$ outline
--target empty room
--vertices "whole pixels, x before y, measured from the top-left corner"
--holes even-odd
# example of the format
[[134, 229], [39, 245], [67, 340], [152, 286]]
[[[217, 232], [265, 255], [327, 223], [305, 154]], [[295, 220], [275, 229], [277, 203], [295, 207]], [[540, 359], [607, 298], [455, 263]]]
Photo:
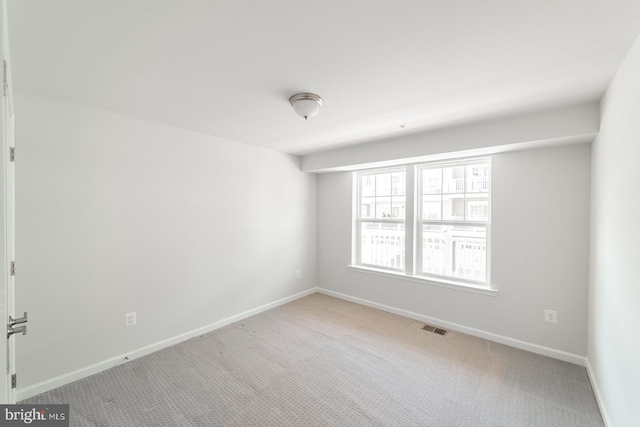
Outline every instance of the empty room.
[[147, 426], [640, 426], [640, 262], [636, 224], [640, 213], [640, 31], [639, 0], [394, 1], [66, 0], [1, 0], [3, 58], [3, 267], [0, 308], [8, 327], [0, 362], [8, 367], [0, 382], [0, 425]]

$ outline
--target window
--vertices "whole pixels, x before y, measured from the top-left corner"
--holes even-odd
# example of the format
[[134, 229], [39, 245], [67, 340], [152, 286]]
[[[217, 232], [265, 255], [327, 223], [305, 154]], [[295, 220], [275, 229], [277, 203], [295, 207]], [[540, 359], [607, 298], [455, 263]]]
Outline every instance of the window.
[[400, 272], [408, 276], [487, 287], [489, 282], [488, 260], [490, 227], [490, 158], [455, 162], [413, 165], [400, 168], [361, 172], [355, 174], [357, 183], [354, 252], [356, 265]]
[[417, 195], [418, 217], [416, 228], [417, 232], [416, 253], [416, 271], [417, 275], [437, 276], [475, 283], [487, 284], [487, 238], [489, 223], [489, 201], [490, 165], [487, 159], [475, 162], [464, 162], [430, 165], [421, 165], [417, 167], [418, 187]]
[[405, 270], [405, 238], [406, 196], [406, 177], [405, 168], [357, 174], [358, 194], [356, 222], [357, 256], [357, 264], [362, 265], [395, 270]]

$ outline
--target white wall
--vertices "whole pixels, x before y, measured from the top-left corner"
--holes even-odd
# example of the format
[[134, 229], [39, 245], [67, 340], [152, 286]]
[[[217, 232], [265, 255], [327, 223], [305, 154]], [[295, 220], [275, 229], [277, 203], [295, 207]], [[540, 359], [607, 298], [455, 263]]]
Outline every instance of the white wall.
[[[370, 274], [348, 269], [351, 254], [352, 176], [350, 172], [337, 172], [318, 175], [318, 287], [464, 326], [581, 356], [587, 355], [587, 315], [590, 178], [590, 143], [496, 154], [492, 158], [492, 282], [500, 290], [497, 296], [482, 295], [411, 281]], [[544, 323], [544, 309], [558, 310], [558, 324]]]
[[640, 337], [638, 330], [640, 323], [640, 250], [638, 246], [640, 239], [640, 230], [637, 225], [640, 218], [640, 196], [637, 187], [640, 182], [640, 37], [635, 43], [609, 87], [602, 101], [601, 126], [600, 132], [593, 145], [592, 184], [591, 269], [589, 302], [588, 355], [599, 390], [601, 400], [612, 426], [637, 426], [640, 421]]
[[[17, 260], [19, 268], [16, 312], [29, 311], [29, 334], [17, 340], [17, 358], [21, 389], [189, 331], [316, 286], [316, 176], [300, 172], [300, 158], [69, 103], [20, 93], [16, 95], [17, 117]], [[124, 315], [136, 310], [138, 325], [124, 328]], [[302, 270], [302, 279], [296, 279], [295, 271]]]

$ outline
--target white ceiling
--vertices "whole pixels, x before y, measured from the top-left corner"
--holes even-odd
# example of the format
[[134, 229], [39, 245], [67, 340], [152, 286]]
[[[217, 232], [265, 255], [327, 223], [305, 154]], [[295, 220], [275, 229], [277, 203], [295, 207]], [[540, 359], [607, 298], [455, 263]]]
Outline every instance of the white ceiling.
[[[327, 148], [508, 112], [599, 99], [640, 30], [640, 0], [377, 0], [268, 0], [9, 0], [9, 20], [14, 88], [232, 140], [302, 155]], [[315, 92], [326, 101], [318, 116], [306, 122], [294, 114], [287, 99], [296, 92]]]

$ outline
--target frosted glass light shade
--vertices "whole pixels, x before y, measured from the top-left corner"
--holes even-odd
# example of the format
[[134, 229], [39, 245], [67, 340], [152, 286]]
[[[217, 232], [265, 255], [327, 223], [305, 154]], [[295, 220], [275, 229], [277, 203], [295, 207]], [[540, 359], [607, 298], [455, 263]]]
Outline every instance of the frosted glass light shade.
[[323, 103], [323, 101], [321, 97], [315, 94], [309, 93], [300, 93], [290, 97], [289, 100], [290, 103], [297, 115], [298, 115], [306, 120], [311, 117], [314, 117], [319, 111]]

